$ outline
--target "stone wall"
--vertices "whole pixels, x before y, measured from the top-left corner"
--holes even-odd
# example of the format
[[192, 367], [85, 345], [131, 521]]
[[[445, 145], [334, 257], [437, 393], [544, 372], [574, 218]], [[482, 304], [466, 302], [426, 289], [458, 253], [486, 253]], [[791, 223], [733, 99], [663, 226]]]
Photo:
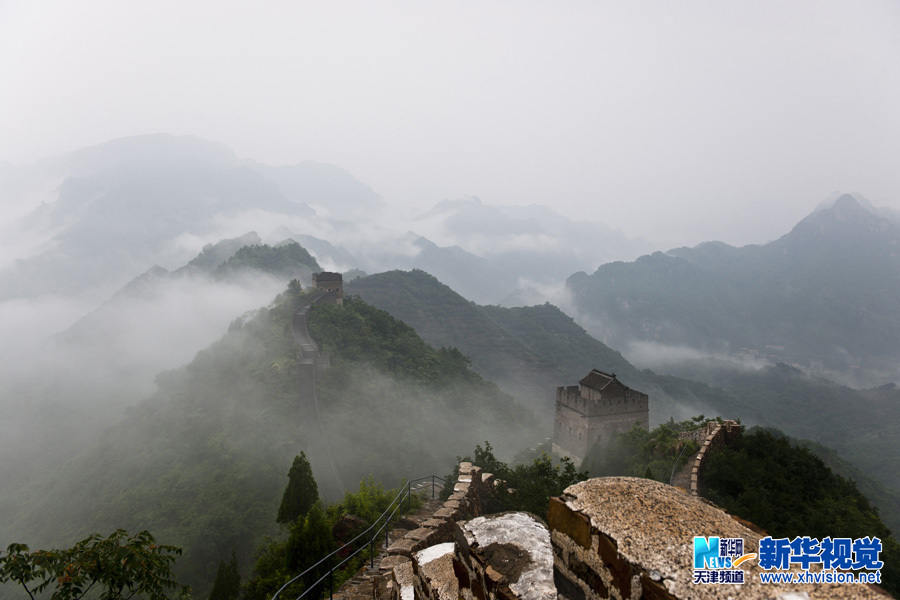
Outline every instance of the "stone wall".
[[458, 477], [452, 494], [423, 526], [406, 534], [389, 547], [390, 555], [381, 561], [382, 581], [374, 586], [376, 600], [556, 600], [557, 595], [553, 580], [553, 559], [549, 530], [538, 517], [519, 512], [480, 516], [484, 506], [495, 485], [493, 475], [482, 473], [480, 468], [465, 462], [460, 464]]
[[761, 583], [757, 577], [760, 570], [753, 560], [744, 563], [745, 581], [743, 585], [693, 585], [693, 536], [739, 537], [744, 539], [745, 552], [757, 552], [760, 536], [725, 512], [676, 488], [652, 480], [626, 477], [592, 478], [569, 487], [561, 497], [551, 499], [548, 516], [554, 555], [554, 576], [559, 597], [564, 600], [614, 599], [619, 600], [709, 600], [719, 598], [736, 598], [752, 600], [825, 599], [885, 599], [890, 597], [873, 586], [838, 584], [775, 585]]
[[762, 584], [757, 576], [760, 570], [753, 559], [742, 564], [746, 582], [742, 585], [693, 584], [693, 536], [743, 537], [746, 552], [757, 552], [760, 534], [722, 510], [679, 489], [652, 480], [627, 477], [594, 478], [568, 487], [562, 496], [550, 499], [546, 525], [536, 516], [520, 512], [480, 515], [486, 499], [494, 488], [493, 477], [468, 463], [462, 463], [453, 494], [422, 526], [395, 540], [380, 566], [380, 574], [372, 590], [372, 600], [708, 600], [719, 598], [758, 600], [842, 599], [886, 600], [889, 596], [874, 586], [838, 584]]
[[711, 453], [729, 443], [742, 433], [742, 426], [734, 420], [726, 420], [720, 423], [716, 423], [709, 432], [702, 444], [691, 466], [690, 491], [692, 496], [699, 496], [700, 480], [702, 476], [706, 460]]
[[450, 598], [457, 600], [454, 589], [445, 589], [440, 582], [447, 585], [451, 584], [446, 571], [448, 563], [447, 552], [441, 553], [440, 549], [421, 555], [422, 552], [448, 543], [452, 546], [456, 538], [456, 522], [482, 515], [484, 502], [494, 485], [494, 476], [467, 462], [459, 464], [459, 473], [451, 494], [435, 512], [417, 528], [410, 531], [390, 544], [387, 557], [382, 560], [379, 567], [381, 572], [374, 585], [376, 598], [399, 600]]

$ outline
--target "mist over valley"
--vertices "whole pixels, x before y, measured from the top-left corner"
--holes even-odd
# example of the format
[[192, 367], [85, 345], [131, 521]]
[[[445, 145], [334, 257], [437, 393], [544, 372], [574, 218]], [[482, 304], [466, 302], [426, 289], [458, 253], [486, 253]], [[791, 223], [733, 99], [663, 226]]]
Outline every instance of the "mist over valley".
[[[877, 537], [883, 543], [879, 587], [855, 586], [862, 599], [900, 593], [900, 212], [897, 47], [900, 16], [889, 2], [857, 7], [834, 2], [641, 5], [602, 3], [454, 6], [286, 3], [128, 6], [95, 0], [79, 6], [0, 3], [0, 164], [0, 598], [197, 598], [223, 600], [327, 597], [326, 578], [338, 600], [521, 597], [512, 581], [521, 576], [549, 598], [713, 596], [724, 588], [698, 584], [683, 572], [690, 535], [742, 535], [761, 556], [760, 536]], [[748, 560], [737, 595], [754, 588], [759, 565]], [[481, 544], [475, 521], [484, 517], [487, 529], [511, 543]], [[811, 598], [842, 597], [850, 587], [804, 588]], [[697, 514], [717, 522], [722, 531], [698, 531]]]

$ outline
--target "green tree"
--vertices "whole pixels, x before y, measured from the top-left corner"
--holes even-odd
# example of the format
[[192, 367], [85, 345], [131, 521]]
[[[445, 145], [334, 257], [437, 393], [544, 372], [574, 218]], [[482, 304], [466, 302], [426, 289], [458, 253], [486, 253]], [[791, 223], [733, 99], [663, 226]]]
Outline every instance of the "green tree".
[[317, 484], [313, 476], [310, 464], [304, 452], [295, 457], [288, 475], [289, 481], [283, 495], [277, 518], [277, 523], [291, 523], [306, 514], [319, 498]]
[[511, 466], [494, 457], [492, 445], [486, 441], [484, 446], [476, 445], [472, 462], [487, 472], [493, 473], [500, 482], [494, 489], [494, 494], [488, 501], [487, 512], [497, 512], [505, 510], [523, 510], [542, 516], [546, 514], [549, 498], [561, 494], [565, 488], [587, 478], [587, 473], [578, 471], [569, 458], [563, 458], [556, 462], [546, 452], [529, 462]]
[[239, 597], [241, 580], [236, 557], [233, 552], [230, 562], [220, 561], [217, 574], [208, 600], [235, 600]]
[[310, 509], [304, 518], [297, 520], [291, 530], [287, 545], [286, 560], [286, 565], [289, 571], [298, 571], [305, 568], [332, 550], [333, 543], [330, 526], [324, 510], [320, 502], [316, 502]]
[[[330, 525], [325, 512], [320, 502], [316, 502], [309, 510], [305, 517], [297, 520], [292, 528], [290, 537], [287, 542], [285, 557], [288, 571], [294, 573], [304, 570], [329, 553], [333, 547], [333, 542]], [[302, 579], [304, 588], [310, 588], [327, 572], [329, 565], [324, 564], [308, 572]], [[321, 594], [314, 590], [311, 597], [316, 598]], [[325, 587], [320, 583], [319, 589]]]
[[[286, 541], [268, 540], [258, 551], [256, 561], [252, 575], [244, 588], [243, 599], [248, 600], [266, 600], [272, 596], [275, 591], [291, 578], [292, 574], [288, 572], [285, 566]], [[287, 597], [297, 597], [303, 590], [300, 584], [289, 586], [285, 591]]]
[[98, 597], [102, 600], [123, 600], [139, 595], [150, 600], [166, 600], [170, 591], [174, 591], [182, 598], [190, 598], [189, 589], [178, 584], [173, 578], [171, 570], [172, 564], [181, 553], [181, 548], [156, 544], [152, 535], [146, 530], [132, 536], [120, 529], [105, 538], [98, 534], [93, 534], [67, 549], [30, 551], [27, 545], [16, 543], [10, 544], [5, 553], [0, 553], [0, 583], [10, 582], [19, 584], [32, 600], [47, 589], [52, 589], [51, 600], [80, 600], [96, 589], [92, 597]]
[[668, 483], [671, 475], [686, 464], [700, 447], [695, 441], [681, 437], [681, 434], [701, 427], [710, 420], [702, 416], [680, 422], [671, 420], [651, 430], [638, 426], [614, 436], [605, 443], [598, 443], [591, 449], [581, 466], [592, 476], [632, 476], [658, 480]]

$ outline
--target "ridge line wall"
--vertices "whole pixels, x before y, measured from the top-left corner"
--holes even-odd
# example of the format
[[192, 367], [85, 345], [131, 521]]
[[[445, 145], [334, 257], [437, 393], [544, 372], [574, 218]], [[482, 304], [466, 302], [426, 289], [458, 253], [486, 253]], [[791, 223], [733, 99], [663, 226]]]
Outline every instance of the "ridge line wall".
[[699, 481], [705, 466], [705, 461], [711, 452], [718, 449], [732, 441], [736, 437], [740, 435], [742, 431], [742, 426], [734, 420], [726, 420], [717, 424], [713, 430], [708, 434], [694, 460], [694, 464], [691, 468], [690, 489], [691, 496], [699, 496]]

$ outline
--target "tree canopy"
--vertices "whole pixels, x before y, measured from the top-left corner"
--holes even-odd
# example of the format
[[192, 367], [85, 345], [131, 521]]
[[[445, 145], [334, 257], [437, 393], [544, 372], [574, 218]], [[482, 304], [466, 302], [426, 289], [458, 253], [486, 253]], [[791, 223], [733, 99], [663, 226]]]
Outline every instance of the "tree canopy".
[[142, 531], [133, 536], [120, 529], [105, 537], [95, 533], [66, 549], [30, 551], [27, 545], [19, 543], [10, 544], [5, 552], [0, 552], [0, 583], [11, 582], [21, 586], [30, 599], [48, 589], [52, 590], [51, 600], [79, 600], [91, 594], [101, 600], [126, 600], [136, 595], [151, 600], [167, 600], [171, 591], [183, 598], [190, 598], [189, 588], [181, 586], [174, 580], [171, 569], [172, 565], [181, 551], [179, 547], [157, 544], [150, 532]]
[[216, 577], [213, 584], [212, 590], [209, 596], [209, 600], [238, 600], [240, 593], [241, 578], [240, 576], [236, 557], [233, 552], [230, 562], [220, 561]]
[[[491, 443], [485, 440], [484, 446], [476, 445], [473, 458], [461, 458], [457, 461], [470, 460], [485, 471], [495, 475], [499, 483], [494, 489], [494, 493], [488, 500], [487, 512], [498, 512], [508, 510], [516, 510], [527, 511], [542, 517], [546, 515], [549, 498], [561, 494], [566, 487], [587, 478], [587, 472], [579, 472], [569, 458], [563, 458], [555, 462], [548, 453], [542, 453], [530, 462], [512, 465], [502, 462], [495, 457]], [[455, 475], [450, 475], [447, 480], [455, 482]]]

